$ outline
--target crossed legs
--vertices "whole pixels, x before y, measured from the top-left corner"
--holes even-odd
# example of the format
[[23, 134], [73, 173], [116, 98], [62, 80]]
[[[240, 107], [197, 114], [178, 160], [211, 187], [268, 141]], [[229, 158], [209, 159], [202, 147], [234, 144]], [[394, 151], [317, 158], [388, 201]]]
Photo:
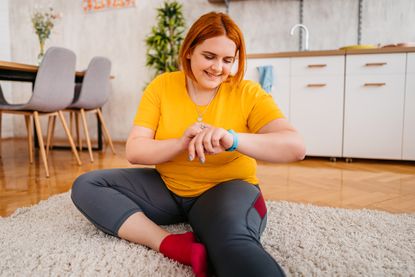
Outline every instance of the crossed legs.
[[[237, 180], [223, 183], [208, 191], [196, 198], [183, 198], [173, 195], [165, 186], [156, 170], [131, 168], [96, 171], [90, 172], [81, 176], [75, 181], [72, 191], [72, 199], [77, 208], [94, 224], [103, 231], [112, 235], [147, 246], [181, 262], [191, 264], [197, 276], [204, 276], [206, 259], [205, 248], [198, 242], [193, 234], [172, 235], [158, 226], [188, 221], [192, 227], [199, 240], [206, 246], [211, 263], [217, 276], [284, 276], [283, 272], [277, 263], [261, 246], [259, 238], [266, 224], [266, 211], [265, 204], [259, 189], [251, 184]], [[190, 261], [183, 255], [190, 255]]]

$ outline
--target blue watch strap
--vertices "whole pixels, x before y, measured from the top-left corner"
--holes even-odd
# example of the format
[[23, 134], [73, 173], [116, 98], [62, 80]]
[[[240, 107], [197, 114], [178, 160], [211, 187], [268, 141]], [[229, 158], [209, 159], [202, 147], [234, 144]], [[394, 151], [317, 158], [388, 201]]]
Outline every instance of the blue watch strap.
[[233, 143], [231, 147], [225, 150], [228, 151], [235, 151], [237, 149], [239, 141], [238, 135], [234, 130], [230, 129], [228, 131], [233, 137]]

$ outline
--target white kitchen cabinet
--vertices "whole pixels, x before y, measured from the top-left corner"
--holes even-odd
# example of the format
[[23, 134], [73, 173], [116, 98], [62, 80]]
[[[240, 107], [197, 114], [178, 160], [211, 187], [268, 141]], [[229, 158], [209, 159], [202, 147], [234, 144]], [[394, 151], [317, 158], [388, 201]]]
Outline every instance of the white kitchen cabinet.
[[306, 154], [310, 156], [342, 157], [343, 115], [344, 77], [344, 56], [319, 56], [317, 57], [300, 57], [291, 59], [291, 83], [290, 120], [303, 137], [306, 145]]
[[343, 156], [346, 157], [367, 158], [384, 159], [402, 159], [402, 136], [403, 130], [404, 108], [406, 53], [395, 53], [397, 54], [347, 55], [346, 60], [344, 127]]
[[247, 67], [245, 75], [245, 79], [254, 81], [259, 82], [259, 73], [256, 67], [269, 65], [273, 66], [273, 84], [271, 94], [279, 107], [287, 118], [289, 119], [290, 115], [290, 109], [289, 111], [290, 103], [290, 58], [251, 58], [247, 60]]
[[271, 93], [279, 106], [287, 117], [304, 138], [308, 156], [382, 159], [415, 160], [415, 53], [380, 53], [359, 54], [355, 53], [335, 56], [302, 56], [255, 58], [248, 58], [245, 78], [258, 81], [259, 77], [257, 66], [273, 65], [274, 73], [274, 85]]
[[403, 134], [402, 155], [402, 159], [407, 160], [415, 160], [415, 53], [407, 53], [407, 68], [406, 79], [405, 98], [404, 117]]

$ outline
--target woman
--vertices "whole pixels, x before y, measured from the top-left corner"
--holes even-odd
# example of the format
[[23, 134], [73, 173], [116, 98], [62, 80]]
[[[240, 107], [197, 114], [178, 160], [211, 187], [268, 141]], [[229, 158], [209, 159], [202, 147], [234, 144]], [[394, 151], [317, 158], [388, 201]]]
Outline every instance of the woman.
[[[266, 206], [258, 185], [255, 159], [271, 162], [288, 162], [303, 159], [305, 151], [301, 137], [283, 116], [270, 95], [266, 94], [257, 83], [242, 80], [245, 68], [245, 47], [242, 33], [227, 14], [211, 12], [200, 17], [191, 27], [183, 43], [180, 53], [182, 71], [162, 74], [153, 80], [144, 92], [126, 146], [126, 157], [133, 164], [157, 165], [155, 169], [147, 168], [116, 169], [90, 172], [81, 176], [75, 181], [72, 191], [73, 202], [84, 215], [100, 229], [107, 233], [151, 248], [174, 260], [192, 266], [195, 276], [208, 276], [208, 260], [216, 276], [284, 276], [283, 271], [277, 263], [263, 248], [260, 242], [260, 236], [266, 225]], [[170, 234], [158, 225], [174, 224], [187, 221], [194, 231], [183, 234]], [[237, 57], [238, 67], [234, 77], [229, 73]]]

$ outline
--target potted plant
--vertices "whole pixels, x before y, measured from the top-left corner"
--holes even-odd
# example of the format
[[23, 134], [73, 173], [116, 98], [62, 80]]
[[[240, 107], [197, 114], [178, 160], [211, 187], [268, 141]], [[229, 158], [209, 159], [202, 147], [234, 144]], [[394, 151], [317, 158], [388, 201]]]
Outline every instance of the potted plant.
[[146, 39], [147, 52], [146, 53], [146, 66], [153, 69], [155, 72], [154, 76], [164, 72], [169, 72], [178, 70], [179, 66], [178, 57], [180, 47], [184, 38], [185, 22], [182, 10], [182, 5], [175, 1], [165, 1], [162, 7], [157, 9], [157, 24], [153, 27], [151, 32]]

